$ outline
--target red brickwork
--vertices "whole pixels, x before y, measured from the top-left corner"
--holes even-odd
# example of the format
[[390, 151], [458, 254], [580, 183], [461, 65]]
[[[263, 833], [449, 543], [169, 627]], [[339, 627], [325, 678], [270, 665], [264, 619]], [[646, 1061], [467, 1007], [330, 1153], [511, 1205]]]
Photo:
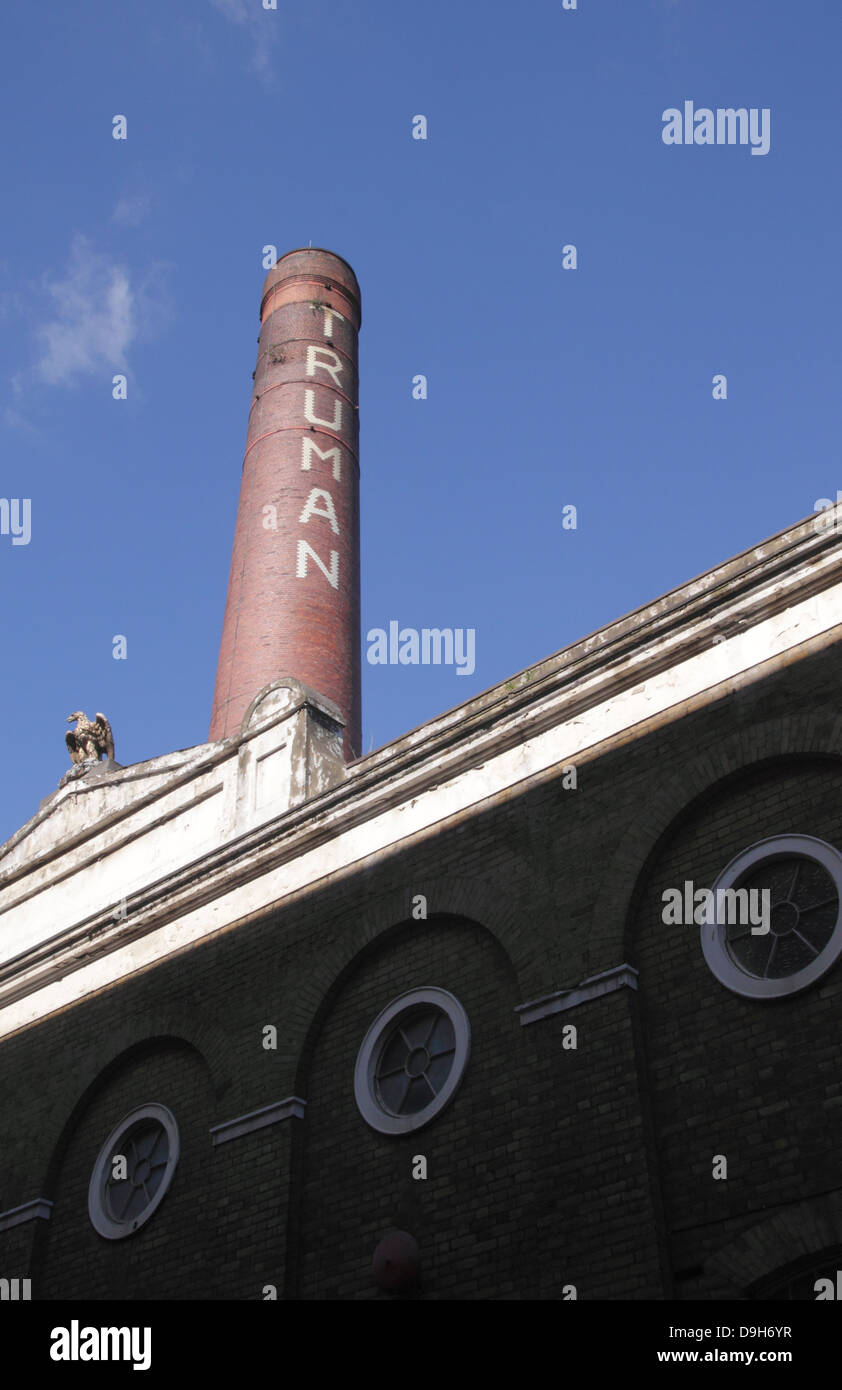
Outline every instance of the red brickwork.
[[360, 750], [360, 634], [358, 408], [357, 339], [361, 316], [359, 288], [352, 269], [339, 257], [320, 249], [288, 252], [267, 276], [261, 306], [261, 331], [210, 731], [212, 741], [235, 734], [251, 701], [263, 686], [285, 675], [297, 678], [334, 702], [345, 716], [345, 756], [356, 757]]

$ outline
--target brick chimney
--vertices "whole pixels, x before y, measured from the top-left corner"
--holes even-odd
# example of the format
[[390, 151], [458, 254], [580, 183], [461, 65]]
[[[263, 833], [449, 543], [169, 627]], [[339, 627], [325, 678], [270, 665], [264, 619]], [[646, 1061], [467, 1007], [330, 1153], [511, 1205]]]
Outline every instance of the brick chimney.
[[358, 383], [358, 332], [361, 321], [360, 290], [351, 266], [331, 252], [311, 247], [284, 254], [266, 278], [261, 304], [261, 329], [209, 738], [216, 741], [236, 733], [252, 700], [264, 686], [284, 676], [303, 682], [338, 706], [345, 720], [344, 747], [346, 759], [359, 756], [361, 736], [359, 547]]

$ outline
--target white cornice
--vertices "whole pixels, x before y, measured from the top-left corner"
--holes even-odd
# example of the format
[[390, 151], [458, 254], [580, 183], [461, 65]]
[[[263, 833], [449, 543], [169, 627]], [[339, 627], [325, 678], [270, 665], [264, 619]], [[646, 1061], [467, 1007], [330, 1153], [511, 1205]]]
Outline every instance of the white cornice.
[[44, 932], [0, 970], [0, 1034], [7, 1033], [219, 932], [263, 915], [278, 903], [311, 891], [317, 884], [457, 821], [531, 783], [558, 775], [560, 764], [584, 764], [645, 726], [647, 731], [772, 670], [796, 652], [803, 656], [839, 639], [842, 608], [842, 546], [806, 521], [514, 678], [344, 769], [337, 784], [214, 844], [163, 874], [148, 857], [142, 861], [145, 877], [125, 898], [125, 915], [116, 920], [109, 909], [87, 914], [60, 928], [45, 914]]
[[298, 1097], [292, 1096], [236, 1118], [211, 1127], [212, 1145], [217, 1146], [292, 1118], [303, 1119], [306, 1105], [306, 1101]]
[[8, 1230], [16, 1226], [30, 1222], [37, 1219], [50, 1220], [53, 1202], [43, 1198], [37, 1198], [0, 1213], [0, 1232]]
[[580, 985], [557, 991], [515, 1007], [523, 1027], [557, 1013], [570, 1010], [581, 1004], [624, 988], [637, 989], [638, 971], [633, 967], [625, 963], [583, 981]]

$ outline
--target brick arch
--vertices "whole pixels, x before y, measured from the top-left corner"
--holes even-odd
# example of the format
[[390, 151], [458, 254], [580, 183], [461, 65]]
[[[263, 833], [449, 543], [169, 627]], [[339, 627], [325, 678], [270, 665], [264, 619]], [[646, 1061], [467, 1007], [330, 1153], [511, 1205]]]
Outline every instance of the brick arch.
[[779, 1270], [811, 1256], [819, 1257], [823, 1251], [842, 1245], [842, 1191], [806, 1200], [757, 1222], [708, 1258], [705, 1269], [723, 1277], [734, 1287], [750, 1297], [751, 1291]]
[[175, 1045], [185, 1049], [200, 1061], [208, 1076], [216, 1100], [225, 1093], [232, 1081], [229, 1069], [232, 1050], [226, 1032], [217, 1025], [209, 1022], [193, 1008], [149, 1009], [135, 1020], [126, 1020], [90, 1049], [88, 1056], [87, 1080], [75, 1097], [68, 1097], [63, 1105], [52, 1112], [54, 1124], [52, 1135], [45, 1138], [46, 1162], [40, 1192], [51, 1198], [66, 1149], [80, 1118], [97, 1092], [127, 1064], [151, 1049]]
[[[290, 1176], [284, 1298], [314, 1297], [313, 1271], [326, 1259], [330, 1282], [328, 1297], [378, 1297], [364, 1272], [381, 1234], [394, 1227], [416, 1233], [432, 1269], [438, 1265], [444, 1280], [452, 1258], [441, 1248], [472, 1195], [470, 1153], [475, 1153], [472, 1136], [481, 1131], [489, 1149], [506, 1155], [488, 1181], [509, 1198], [508, 1144], [530, 1107], [524, 1092], [500, 1079], [520, 1073], [526, 1044], [515, 1007], [520, 1001], [518, 974], [499, 926], [507, 919], [504, 904], [488, 902], [484, 884], [471, 896], [471, 883], [442, 878], [414, 880], [403, 892], [380, 894], [367, 905], [364, 923], [349, 921], [343, 949], [320, 970], [321, 997], [300, 1013], [294, 1036], [301, 1038], [295, 1092], [308, 1102], [304, 1124], [292, 1128], [288, 1160]], [[354, 1066], [365, 1031], [384, 1006], [410, 988], [427, 985], [450, 989], [468, 1013], [472, 1036], [470, 1066], [459, 1092], [422, 1133], [450, 1156], [452, 1180], [445, 1184], [443, 1221], [438, 1204], [421, 1203], [407, 1163], [420, 1141], [416, 1134], [382, 1136], [365, 1123], [355, 1100]], [[422, 893], [429, 899], [427, 920], [412, 920], [410, 898]], [[483, 904], [497, 918], [493, 928], [478, 918]], [[463, 1232], [458, 1238], [468, 1257], [473, 1236]], [[503, 1085], [506, 1104], [491, 1104]], [[343, 1203], [334, 1206], [337, 1190], [342, 1191]]]
[[[43, 1138], [45, 1156], [44, 1177], [37, 1191], [51, 1201], [58, 1200], [63, 1172], [73, 1143], [103, 1091], [135, 1063], [156, 1055], [176, 1053], [198, 1071], [211, 1096], [215, 1091], [213, 1070], [199, 1042], [221, 1045], [216, 1030], [198, 1022], [196, 1010], [188, 1009], [151, 1010], [142, 1014], [136, 1022], [126, 1021], [107, 1036], [107, 1041], [91, 1045], [87, 1057], [86, 1077], [79, 1091], [53, 1112], [54, 1130]], [[49, 1273], [56, 1212], [49, 1222], [35, 1221], [30, 1258], [33, 1279], [40, 1288]], [[148, 1094], [144, 1099], [151, 1101], [160, 1098]]]
[[488, 932], [496, 941], [515, 980], [516, 1003], [523, 999], [523, 977], [536, 968], [539, 952], [519, 918], [516, 900], [481, 881], [442, 876], [419, 878], [405, 889], [388, 891], [370, 899], [338, 941], [320, 957], [308, 980], [308, 998], [302, 996], [289, 1011], [290, 1030], [298, 1041], [295, 1091], [305, 1097], [312, 1049], [334, 1001], [354, 968], [381, 942], [385, 944], [397, 932], [411, 926], [423, 929], [424, 922], [411, 919], [411, 900], [419, 894], [427, 898], [428, 924], [449, 916]]
[[723, 739], [710, 739], [706, 747], [667, 780], [660, 789], [649, 793], [645, 803], [636, 807], [634, 819], [606, 869], [594, 913], [594, 921], [615, 921], [617, 961], [633, 958], [636, 943], [633, 938], [636, 902], [646, 875], [646, 868], [681, 818], [692, 813], [701, 802], [741, 774], [759, 770], [764, 763], [801, 757], [838, 760], [842, 769], [842, 717], [826, 711], [780, 717], [737, 730]]

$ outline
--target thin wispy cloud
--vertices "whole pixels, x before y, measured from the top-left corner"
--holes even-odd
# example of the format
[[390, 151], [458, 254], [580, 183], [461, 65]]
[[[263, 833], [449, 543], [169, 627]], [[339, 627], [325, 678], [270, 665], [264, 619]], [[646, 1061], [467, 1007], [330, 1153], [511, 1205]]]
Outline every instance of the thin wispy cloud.
[[50, 306], [37, 336], [39, 355], [33, 371], [36, 378], [49, 384], [72, 385], [88, 375], [126, 369], [131, 345], [155, 330], [166, 319], [167, 309], [160, 282], [160, 267], [154, 267], [141, 277], [108, 254], [94, 249], [88, 239], [78, 234], [72, 245], [66, 274], [44, 281], [43, 292]]
[[279, 14], [277, 10], [264, 10], [259, 0], [211, 0], [212, 6], [230, 21], [244, 29], [253, 41], [254, 45], [250, 67], [264, 80], [272, 80], [271, 62], [272, 54], [278, 35]]
[[128, 272], [101, 253], [94, 252], [85, 238], [77, 237], [72, 248], [70, 268], [66, 276], [47, 284], [47, 292], [55, 307], [55, 316], [44, 324], [39, 333], [43, 351], [35, 369], [42, 379], [51, 384], [66, 383], [78, 376], [111, 366], [115, 369], [126, 365], [128, 348], [136, 336], [135, 309]]
[[43, 436], [43, 431], [12, 406], [4, 406], [2, 413], [2, 423], [6, 428], [16, 431], [34, 440], [40, 440]]
[[661, 27], [661, 42], [665, 57], [670, 61], [681, 61], [688, 55], [688, 36], [691, 31], [690, 24], [696, 20], [696, 0], [651, 0], [651, 7]]
[[135, 192], [119, 199], [115, 206], [111, 219], [115, 224], [125, 226], [137, 226], [146, 216], [151, 208], [151, 199], [148, 193], [142, 192]]
[[249, 15], [248, 7], [244, 0], [212, 0], [213, 6], [231, 20], [238, 23], [244, 23], [248, 21]]

